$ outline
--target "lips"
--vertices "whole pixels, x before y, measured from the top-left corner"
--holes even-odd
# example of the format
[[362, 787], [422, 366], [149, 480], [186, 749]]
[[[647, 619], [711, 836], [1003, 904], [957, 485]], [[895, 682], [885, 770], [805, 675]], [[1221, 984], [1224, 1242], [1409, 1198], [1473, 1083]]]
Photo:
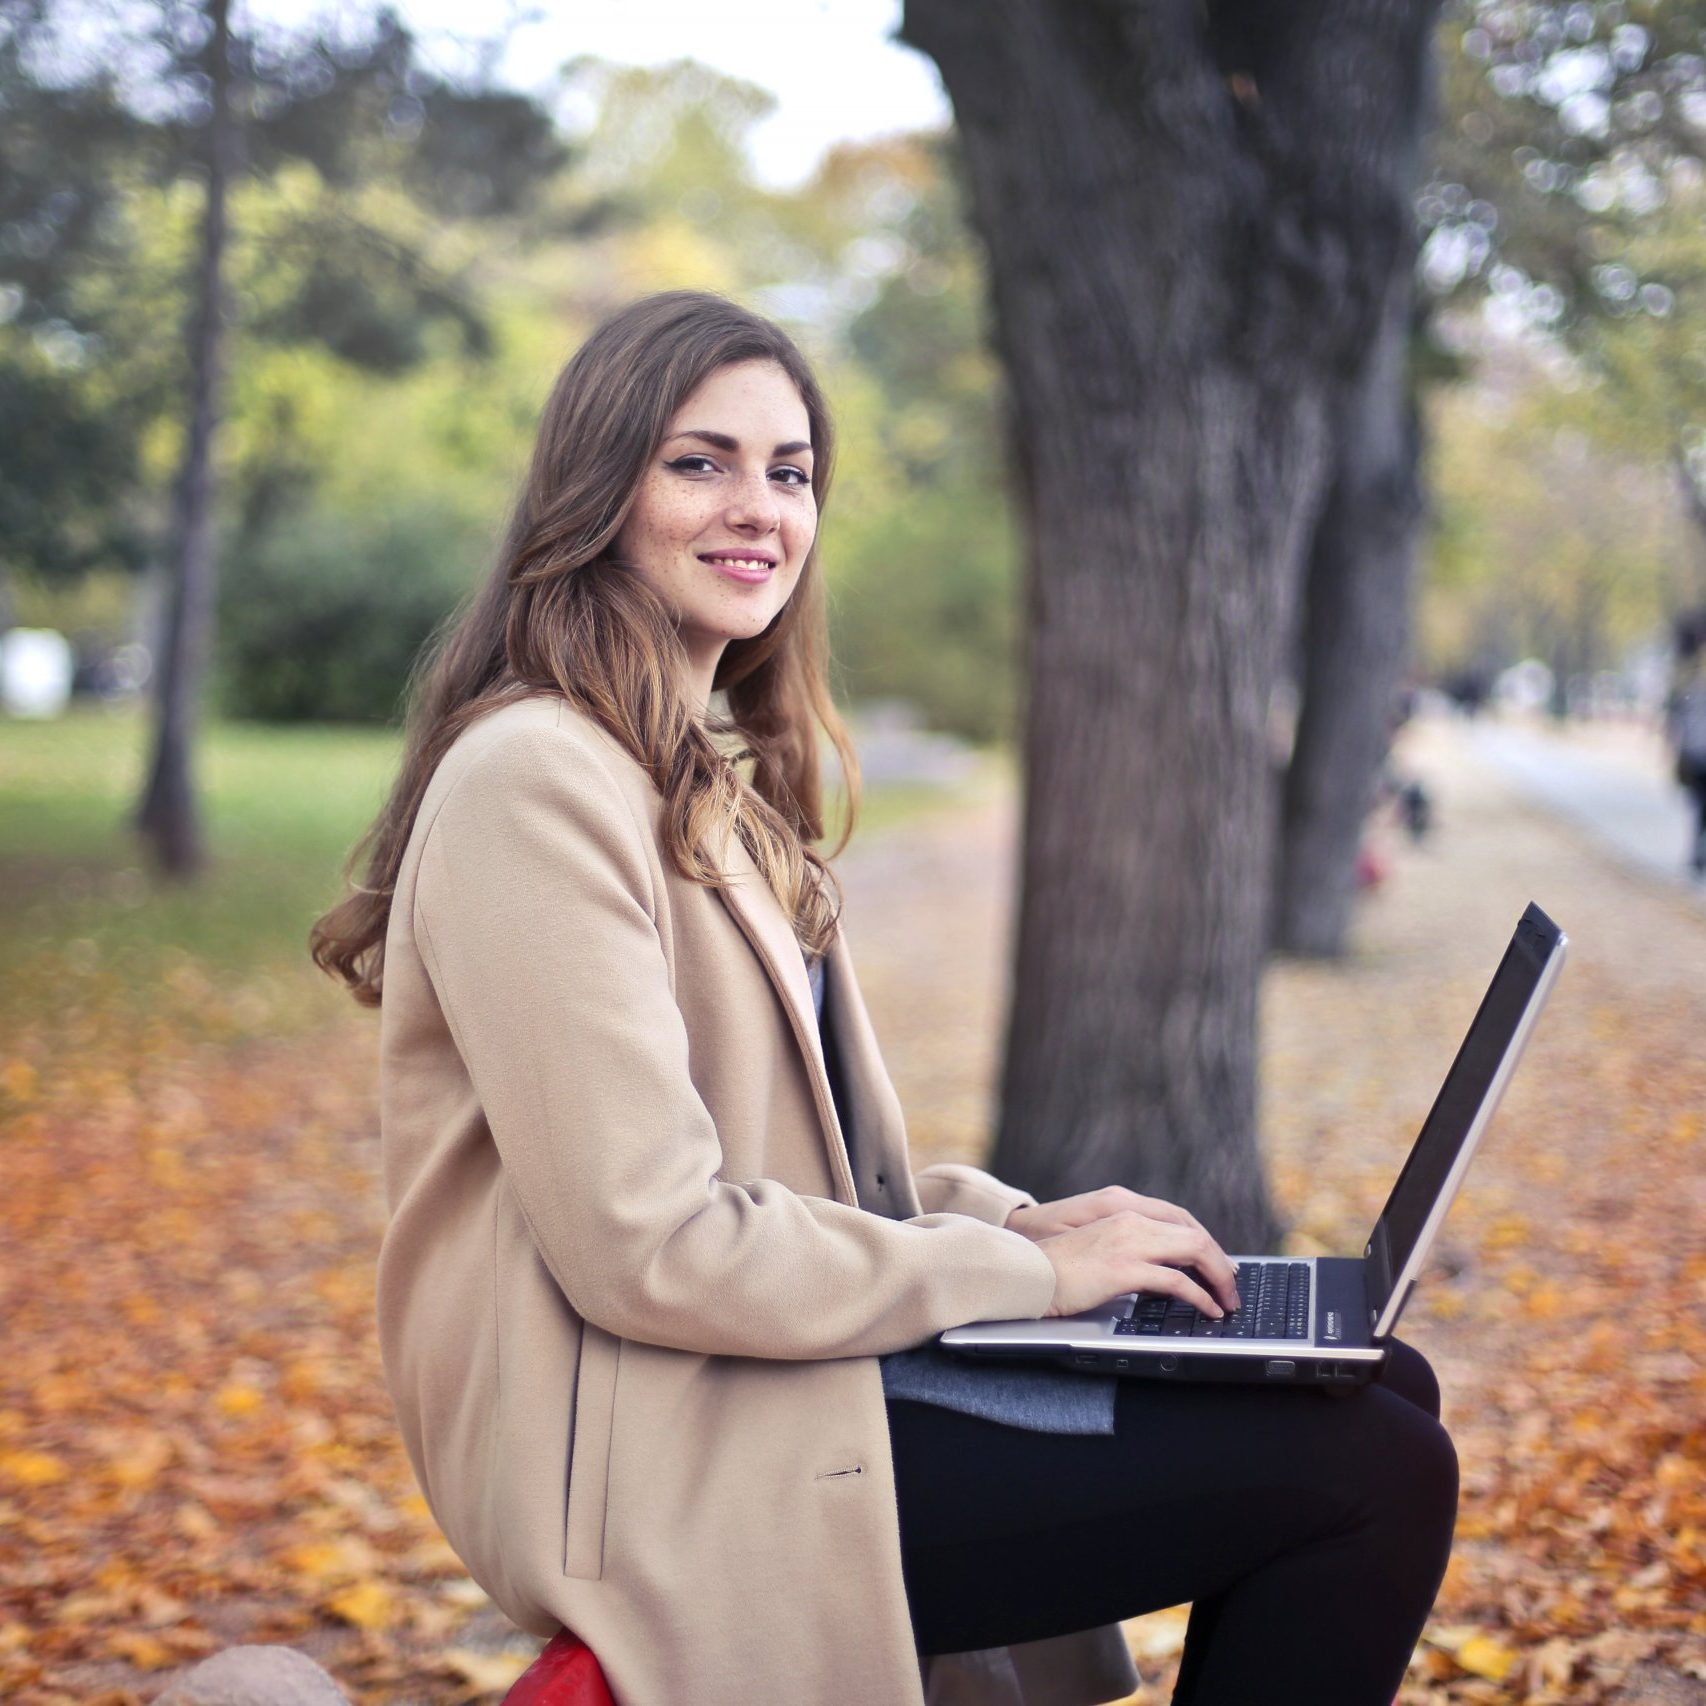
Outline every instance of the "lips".
[[700, 553], [700, 559], [729, 578], [748, 583], [756, 583], [767, 579], [776, 567], [776, 560], [766, 552], [752, 552], [730, 553]]

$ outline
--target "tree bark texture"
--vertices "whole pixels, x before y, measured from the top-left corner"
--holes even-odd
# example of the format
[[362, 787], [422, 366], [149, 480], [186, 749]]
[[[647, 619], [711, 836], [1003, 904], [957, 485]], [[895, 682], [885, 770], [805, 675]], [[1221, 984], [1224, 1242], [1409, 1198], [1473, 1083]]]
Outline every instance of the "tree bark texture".
[[1420, 428], [1409, 377], [1414, 272], [1407, 258], [1390, 279], [1386, 314], [1364, 370], [1346, 392], [1336, 418], [1334, 479], [1312, 540], [1305, 585], [1297, 675], [1301, 703], [1293, 750], [1284, 774], [1274, 944], [1283, 951], [1313, 957], [1335, 957], [1343, 953], [1355, 897], [1357, 859], [1379, 772], [1390, 744], [1397, 691], [1409, 644], [1412, 573], [1423, 509], [1419, 478]]
[[1427, 8], [1408, 0], [1318, 0], [1279, 7], [1170, 0], [906, 0], [903, 37], [936, 59], [953, 101], [976, 221], [989, 252], [995, 334], [1009, 384], [1011, 441], [1029, 543], [1024, 827], [1014, 980], [994, 1167], [1044, 1198], [1116, 1182], [1185, 1202], [1229, 1248], [1270, 1248], [1276, 1231], [1255, 1142], [1257, 996], [1268, 931], [1274, 808], [1268, 702], [1291, 628], [1294, 588], [1332, 470], [1331, 401], [1377, 333], [1391, 269], [1409, 228], [1376, 161], [1392, 147], [1395, 110], [1426, 36]]
[[175, 485], [168, 560], [171, 580], [154, 681], [154, 740], [148, 779], [136, 816], [136, 826], [160, 869], [173, 876], [190, 876], [205, 863], [205, 852], [192, 774], [196, 721], [212, 638], [216, 589], [213, 450], [220, 409], [227, 204], [235, 143], [230, 102], [230, 0], [209, 0], [207, 182], [194, 296], [186, 332], [190, 372], [190, 412], [179, 476]]

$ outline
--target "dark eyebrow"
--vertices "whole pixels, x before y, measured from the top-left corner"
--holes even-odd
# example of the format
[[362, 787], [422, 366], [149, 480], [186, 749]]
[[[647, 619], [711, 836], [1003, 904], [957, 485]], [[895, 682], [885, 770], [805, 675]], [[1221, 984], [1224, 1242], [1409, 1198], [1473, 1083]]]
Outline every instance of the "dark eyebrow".
[[[672, 438], [685, 437], [696, 438], [726, 452], [735, 453], [740, 447], [738, 440], [728, 435], [704, 429], [688, 429], [669, 436]], [[776, 446], [772, 454], [779, 457], [812, 451], [810, 441], [792, 441]]]

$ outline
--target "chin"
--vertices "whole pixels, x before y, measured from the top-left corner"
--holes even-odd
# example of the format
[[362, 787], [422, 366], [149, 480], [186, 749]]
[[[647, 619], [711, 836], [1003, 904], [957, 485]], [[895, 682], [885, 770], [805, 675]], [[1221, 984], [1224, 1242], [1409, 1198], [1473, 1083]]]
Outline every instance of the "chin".
[[785, 606], [761, 613], [754, 612], [749, 620], [725, 620], [719, 627], [720, 637], [727, 642], [750, 640], [760, 636], [773, 626]]

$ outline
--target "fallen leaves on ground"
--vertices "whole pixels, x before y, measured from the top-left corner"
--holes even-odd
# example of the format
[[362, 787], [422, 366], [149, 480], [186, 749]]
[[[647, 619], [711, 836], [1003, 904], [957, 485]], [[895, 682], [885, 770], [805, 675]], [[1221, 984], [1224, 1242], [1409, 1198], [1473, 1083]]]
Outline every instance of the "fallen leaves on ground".
[[[117, 1001], [86, 942], [60, 966], [33, 966], [28, 1015], [0, 1044], [0, 1306], [8, 1325], [0, 1375], [0, 1697], [32, 1706], [145, 1702], [174, 1668], [238, 1641], [284, 1641], [324, 1662], [358, 1702], [443, 1705], [499, 1698], [538, 1646], [505, 1624], [449, 1553], [413, 1483], [383, 1386], [371, 1317], [378, 1229], [373, 1016], [329, 1000], [318, 1029], [266, 1043], [232, 1033], [221, 980], [189, 963], [166, 966], [157, 1002]], [[1642, 1678], [1706, 1685], [1706, 1510], [1702, 1474], [1702, 1138], [1706, 1131], [1706, 920], [1684, 900], [1615, 870], [1577, 838], [1523, 807], [1441, 736], [1417, 748], [1440, 804], [1440, 832], [1421, 850], [1400, 850], [1343, 966], [1276, 968], [1264, 998], [1264, 1120], [1275, 1187], [1301, 1251], [1358, 1248], [1523, 901], [1537, 898], [1571, 931], [1576, 952], [1403, 1328], [1440, 1372], [1464, 1478], [1453, 1565], [1400, 1697], [1407, 1704], [1636, 1702]], [[994, 1068], [1012, 808], [993, 801], [878, 838], [846, 860], [850, 924], [863, 978], [911, 1122], [917, 1161], [976, 1157]], [[1149, 1703], [1165, 1700], [1186, 1624], [1177, 1608], [1129, 1624]]]

